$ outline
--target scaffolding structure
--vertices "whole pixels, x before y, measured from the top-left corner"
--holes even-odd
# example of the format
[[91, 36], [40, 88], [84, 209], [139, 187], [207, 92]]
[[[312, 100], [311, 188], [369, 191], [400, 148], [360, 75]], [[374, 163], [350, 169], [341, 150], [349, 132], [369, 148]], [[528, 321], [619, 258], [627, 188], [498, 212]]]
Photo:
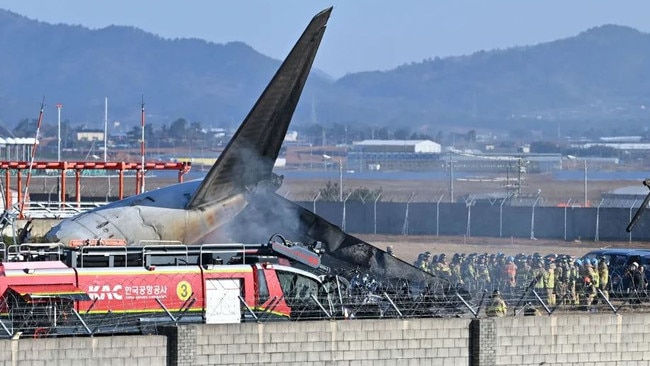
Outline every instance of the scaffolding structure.
[[[17, 180], [17, 202], [23, 202], [23, 193], [22, 180], [23, 170], [28, 169], [36, 169], [59, 170], [59, 175], [61, 178], [61, 186], [59, 202], [64, 205], [66, 201], [66, 179], [68, 171], [75, 171], [75, 198], [77, 203], [81, 203], [81, 178], [83, 170], [106, 170], [117, 171], [119, 184], [118, 196], [119, 200], [124, 198], [124, 176], [126, 171], [133, 171], [137, 172], [153, 170], [174, 170], [178, 171], [178, 183], [183, 182], [183, 176], [191, 170], [191, 162], [145, 162], [144, 164], [137, 162], [92, 162], [88, 161], [76, 162], [54, 161], [41, 161], [32, 163], [25, 161], [0, 161], [0, 169], [3, 169], [5, 174], [4, 196], [5, 202], [5, 208], [12, 207], [11, 183], [12, 171], [15, 171], [15, 175]], [[136, 194], [142, 193], [140, 187], [143, 187], [144, 174], [136, 174]], [[22, 218], [23, 212], [19, 212], [19, 218]]]

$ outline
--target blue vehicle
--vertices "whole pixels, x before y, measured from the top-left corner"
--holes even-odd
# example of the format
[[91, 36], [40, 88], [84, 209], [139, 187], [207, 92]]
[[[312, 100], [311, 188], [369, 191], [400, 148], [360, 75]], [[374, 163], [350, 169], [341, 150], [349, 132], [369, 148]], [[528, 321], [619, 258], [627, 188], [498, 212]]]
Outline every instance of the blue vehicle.
[[630, 276], [626, 275], [632, 263], [636, 263], [640, 266], [644, 267], [645, 271], [646, 281], [650, 281], [650, 249], [607, 248], [591, 251], [582, 257], [582, 261], [604, 258], [609, 268], [609, 287], [610, 295], [617, 297], [625, 296], [630, 288]]

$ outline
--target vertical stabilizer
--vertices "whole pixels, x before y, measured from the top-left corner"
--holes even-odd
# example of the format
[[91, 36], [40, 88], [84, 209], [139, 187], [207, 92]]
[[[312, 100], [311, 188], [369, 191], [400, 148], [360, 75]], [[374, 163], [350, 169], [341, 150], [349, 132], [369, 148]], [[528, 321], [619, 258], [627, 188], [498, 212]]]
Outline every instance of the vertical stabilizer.
[[305, 30], [229, 143], [209, 172], [188, 204], [187, 208], [196, 208], [245, 191], [272, 179], [272, 170], [288, 128], [325, 30], [332, 8], [328, 8], [315, 16]]

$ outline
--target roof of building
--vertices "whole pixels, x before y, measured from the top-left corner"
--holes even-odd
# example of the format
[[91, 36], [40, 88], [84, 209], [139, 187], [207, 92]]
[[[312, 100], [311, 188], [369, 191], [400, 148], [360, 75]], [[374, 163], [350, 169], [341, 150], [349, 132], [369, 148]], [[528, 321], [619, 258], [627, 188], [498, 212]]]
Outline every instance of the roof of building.
[[353, 142], [354, 145], [371, 146], [383, 145], [400, 146], [413, 146], [422, 143], [426, 143], [439, 144], [433, 141], [429, 140], [362, 140], [364, 141]]
[[32, 145], [36, 142], [34, 138], [26, 138], [0, 137], [0, 144], [5, 145]]

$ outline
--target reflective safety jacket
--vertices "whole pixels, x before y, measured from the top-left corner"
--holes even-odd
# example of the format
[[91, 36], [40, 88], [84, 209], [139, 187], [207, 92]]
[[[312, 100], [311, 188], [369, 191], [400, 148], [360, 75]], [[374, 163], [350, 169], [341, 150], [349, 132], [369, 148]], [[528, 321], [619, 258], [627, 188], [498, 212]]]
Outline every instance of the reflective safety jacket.
[[501, 297], [497, 296], [492, 299], [492, 301], [486, 309], [486, 315], [490, 317], [501, 317], [506, 315], [507, 311], [507, 307], [505, 301]]

